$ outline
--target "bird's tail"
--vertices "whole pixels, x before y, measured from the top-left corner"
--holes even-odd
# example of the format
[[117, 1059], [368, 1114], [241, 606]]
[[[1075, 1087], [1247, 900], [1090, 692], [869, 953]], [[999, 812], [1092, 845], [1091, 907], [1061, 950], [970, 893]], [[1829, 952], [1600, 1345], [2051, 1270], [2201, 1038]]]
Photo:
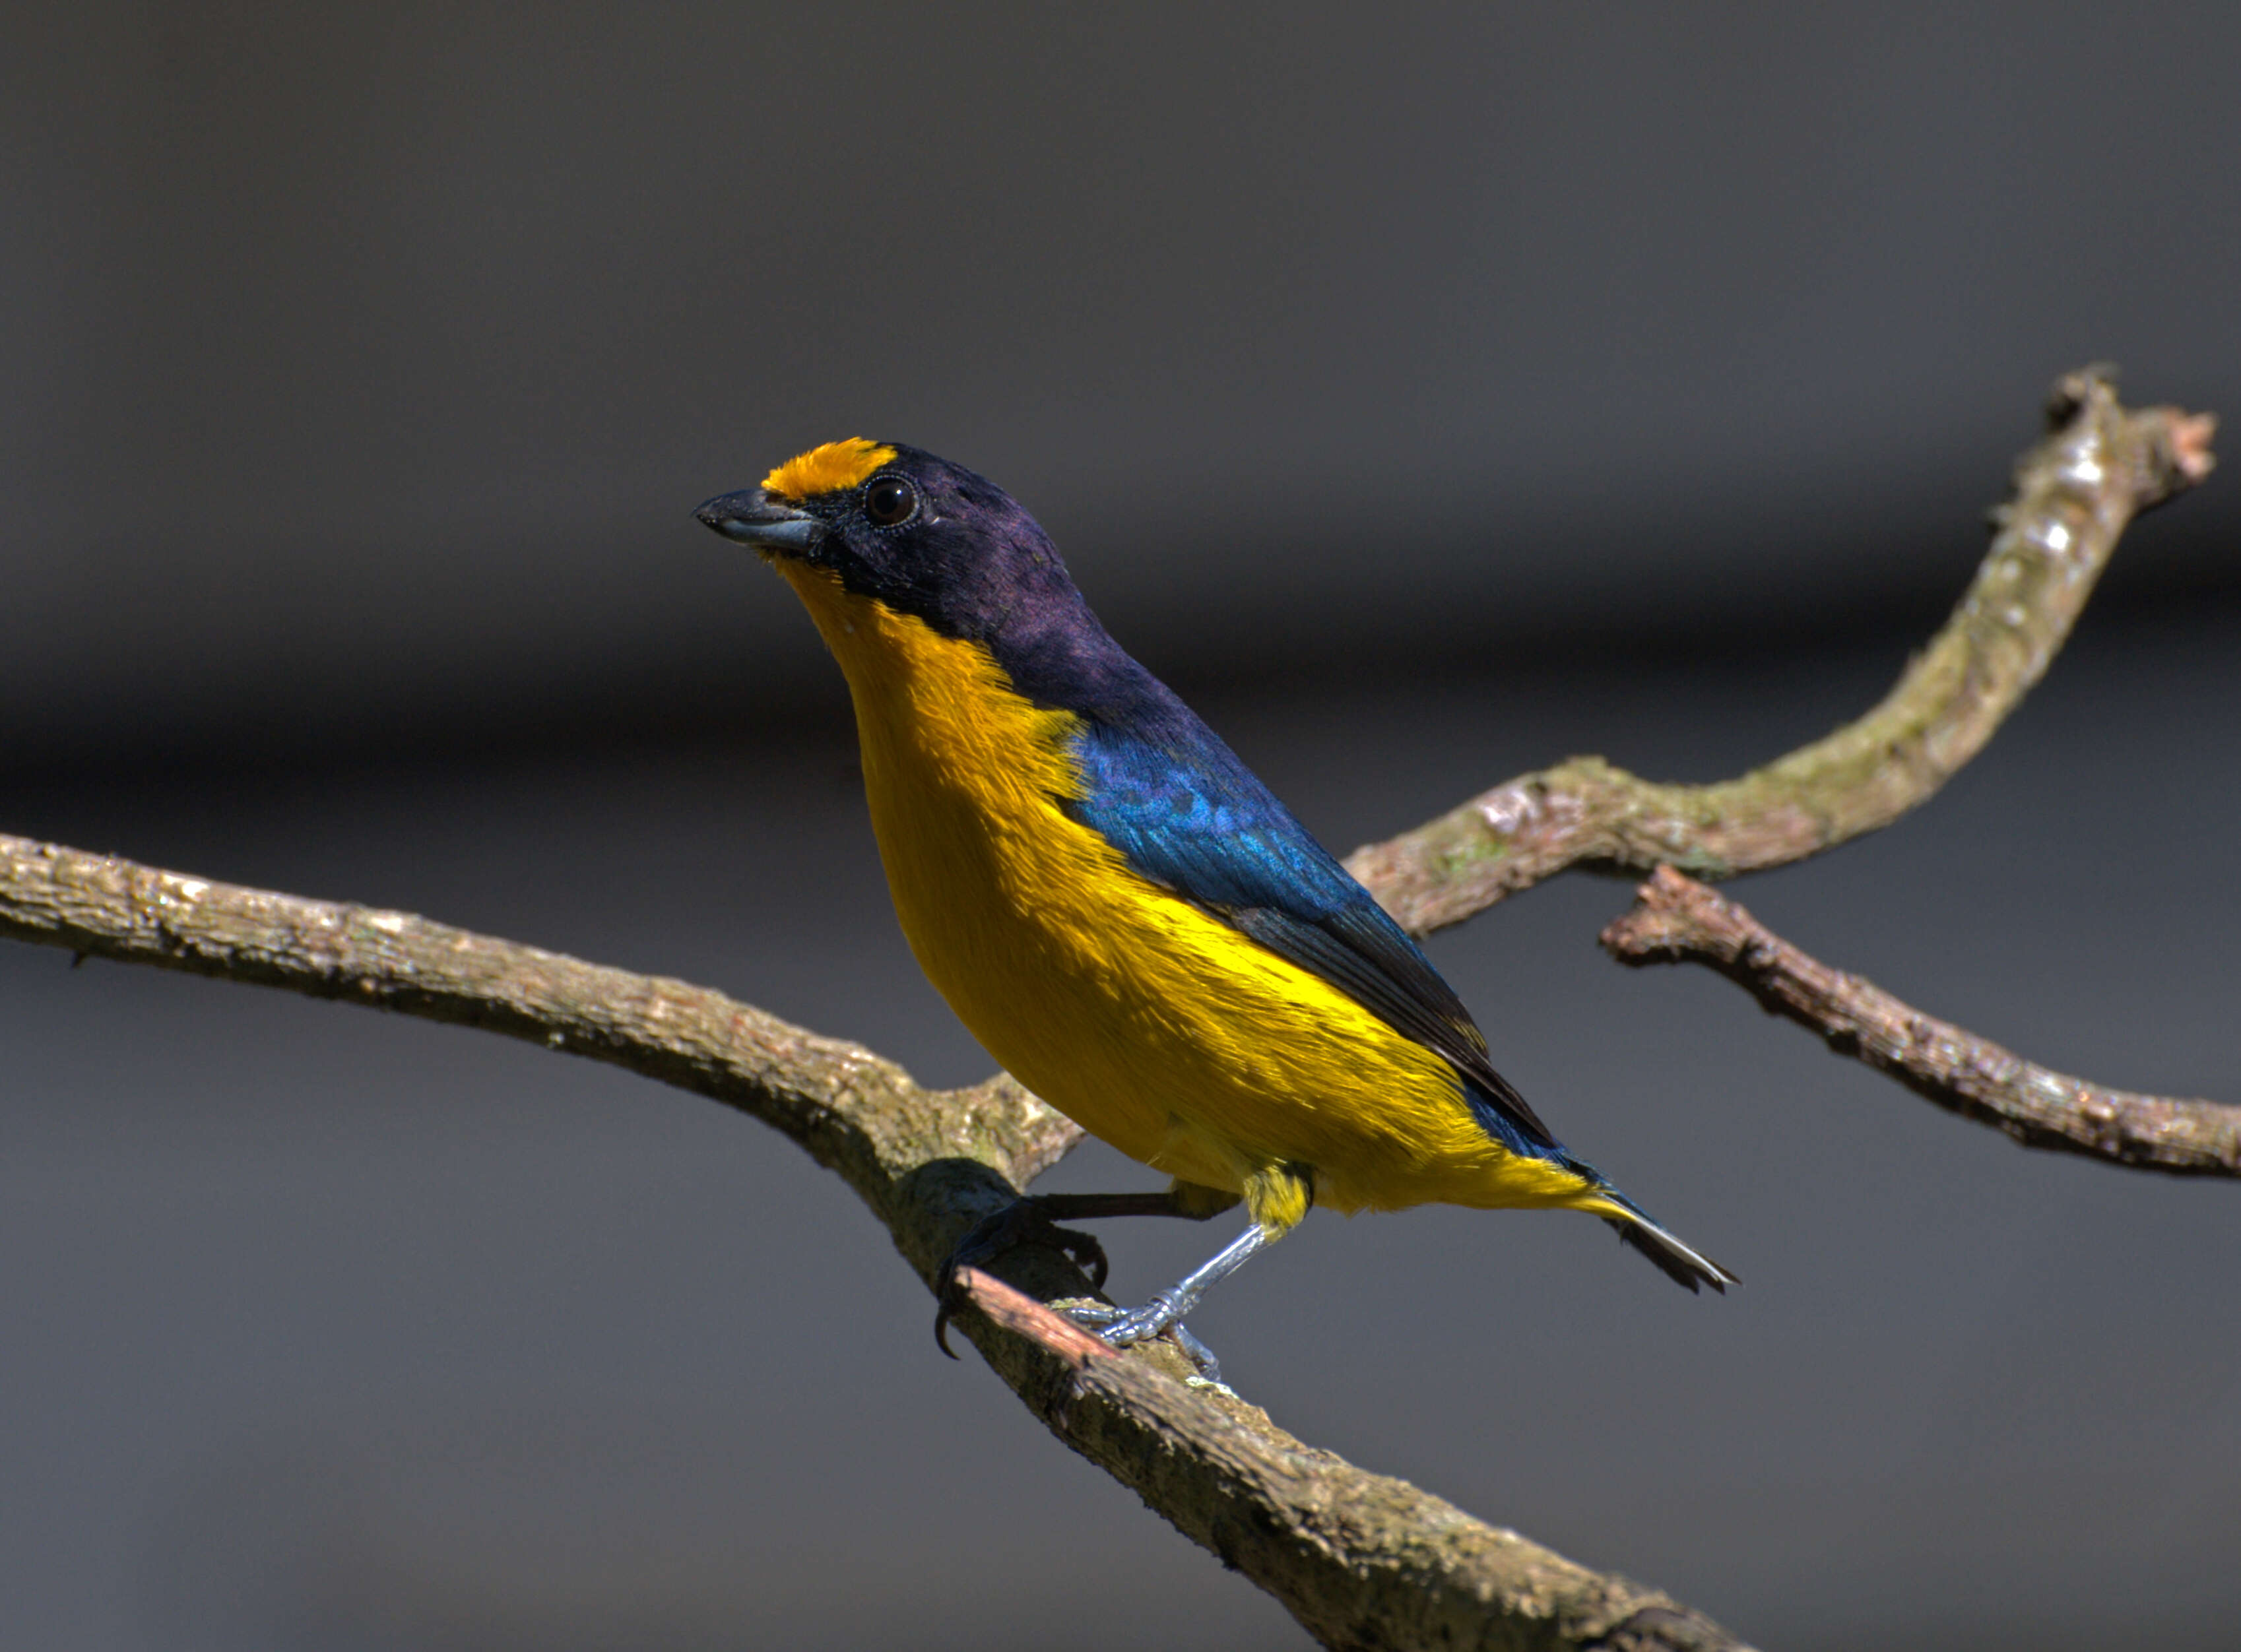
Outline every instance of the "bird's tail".
[[1616, 1231], [1622, 1242], [1641, 1252], [1668, 1277], [1696, 1294], [1704, 1284], [1723, 1294], [1728, 1283], [1740, 1283], [1738, 1277], [1674, 1235], [1590, 1167], [1575, 1160], [1572, 1167], [1595, 1182], [1602, 1218]]
[[1736, 1275], [1682, 1241], [1654, 1221], [1637, 1213], [1627, 1218], [1606, 1218], [1624, 1243], [1643, 1253], [1665, 1275], [1695, 1293], [1702, 1283], [1723, 1294], [1727, 1284], [1741, 1282]]

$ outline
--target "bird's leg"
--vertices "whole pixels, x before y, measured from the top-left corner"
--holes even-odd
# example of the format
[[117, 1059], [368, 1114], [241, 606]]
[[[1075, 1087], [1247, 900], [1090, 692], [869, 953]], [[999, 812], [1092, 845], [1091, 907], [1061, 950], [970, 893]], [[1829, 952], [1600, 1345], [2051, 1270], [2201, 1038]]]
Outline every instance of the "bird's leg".
[[938, 1310], [935, 1331], [938, 1346], [955, 1358], [946, 1341], [946, 1326], [963, 1302], [956, 1281], [962, 1268], [982, 1266], [1022, 1244], [1041, 1244], [1061, 1253], [1101, 1289], [1109, 1267], [1102, 1246], [1094, 1235], [1057, 1226], [1060, 1221], [1132, 1215], [1157, 1215], [1202, 1221], [1235, 1203], [1235, 1196], [1180, 1183], [1166, 1191], [1102, 1194], [1060, 1194], [1022, 1196], [969, 1229], [945, 1261], [937, 1280]]
[[1156, 1293], [1145, 1306], [1130, 1310], [1103, 1304], [1067, 1305], [1062, 1312], [1118, 1347], [1149, 1340], [1172, 1331], [1204, 1374], [1215, 1380], [1211, 1355], [1198, 1341], [1181, 1329], [1181, 1321], [1196, 1306], [1205, 1292], [1278, 1237], [1256, 1221], [1214, 1257], [1173, 1286]]
[[[1139, 1308], [1123, 1309], [1103, 1304], [1067, 1305], [1060, 1311], [1119, 1347], [1167, 1334], [1175, 1341], [1207, 1380], [1219, 1382], [1219, 1366], [1208, 1348], [1184, 1328], [1182, 1321], [1213, 1285], [1232, 1274], [1255, 1254], [1285, 1234], [1303, 1218], [1313, 1203], [1315, 1174], [1311, 1165], [1272, 1162], [1245, 1178], [1242, 1195], [1252, 1221], [1244, 1232], [1201, 1267]], [[1174, 1191], [1179, 1199], [1195, 1194], [1205, 1196], [1191, 1208], [1221, 1207], [1229, 1202], [1222, 1194], [1179, 1183]]]

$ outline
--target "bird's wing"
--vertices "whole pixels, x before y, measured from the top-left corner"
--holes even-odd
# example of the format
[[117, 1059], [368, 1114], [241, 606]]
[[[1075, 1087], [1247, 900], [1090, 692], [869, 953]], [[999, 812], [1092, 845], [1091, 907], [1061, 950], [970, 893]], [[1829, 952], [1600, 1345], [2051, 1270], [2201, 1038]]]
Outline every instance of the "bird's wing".
[[1135, 871], [1226, 921], [1263, 946], [1337, 987], [1395, 1027], [1448, 1060], [1468, 1082], [1522, 1151], [1556, 1148], [1556, 1140], [1515, 1089], [1493, 1068], [1482, 1035], [1455, 994], [1407, 934], [1225, 745], [1194, 719], [1154, 738], [1095, 720], [1085, 722], [1074, 739], [1081, 795], [1060, 800], [1069, 813], [1105, 837]]

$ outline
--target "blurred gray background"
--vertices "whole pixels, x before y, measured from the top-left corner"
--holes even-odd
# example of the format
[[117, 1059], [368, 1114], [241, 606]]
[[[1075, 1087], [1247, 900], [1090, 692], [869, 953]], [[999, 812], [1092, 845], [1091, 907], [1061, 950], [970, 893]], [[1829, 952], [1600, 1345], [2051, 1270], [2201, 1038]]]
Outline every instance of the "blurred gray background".
[[[92, 5], [11, 13], [0, 43], [1, 827], [239, 881], [378, 903], [714, 986], [957, 1083], [988, 1067], [913, 969], [891, 919], [859, 795], [844, 691], [787, 592], [687, 512], [813, 442], [858, 432], [916, 442], [989, 472], [1041, 515], [1100, 610], [1341, 852], [1576, 750], [1679, 779], [1728, 775], [1857, 712], [1941, 618], [2055, 373], [2111, 358], [2135, 397], [2238, 411], [2241, 14], [2230, 7], [924, 9], [570, 3], [539, 7]], [[928, 1300], [847, 1195], [783, 1142], [703, 1101], [476, 1034], [10, 946], [0, 963], [0, 1622], [11, 1649], [1298, 1648], [1288, 1618], [1044, 1436], [985, 1371], [933, 1353]], [[1592, 944], [1626, 886], [1568, 879], [1434, 943], [1506, 1069], [1570, 1140], [1749, 1283], [1723, 1301], [1685, 1298], [1582, 1221], [1439, 1212], [1311, 1222], [1195, 1320], [1243, 1390], [1303, 1435], [1705, 1609], [1769, 1649], [2230, 1647], [2241, 1599], [2241, 1360], [2236, 1192], [2023, 1152], [1838, 1060], [1709, 975], [1619, 971]], [[1742, 898], [1801, 945], [2052, 1065], [2128, 1087], [2239, 1099], [2225, 825], [2241, 807], [2241, 483], [2229, 475], [2137, 527], [2050, 683], [1931, 808], [1829, 859], [1746, 884]], [[1108, 1228], [1124, 1297], [1166, 1282], [1207, 1234]], [[1054, 1174], [1063, 1186], [1148, 1186], [1148, 1174], [1092, 1147]]]

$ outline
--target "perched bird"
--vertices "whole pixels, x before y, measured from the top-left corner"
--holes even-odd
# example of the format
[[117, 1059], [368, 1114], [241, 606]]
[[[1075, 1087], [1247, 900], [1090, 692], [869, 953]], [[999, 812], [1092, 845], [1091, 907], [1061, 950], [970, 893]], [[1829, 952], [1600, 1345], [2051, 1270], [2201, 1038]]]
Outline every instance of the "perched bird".
[[1181, 1322], [1203, 1291], [1321, 1204], [1347, 1213], [1427, 1204], [1576, 1209], [1602, 1217], [1679, 1284], [1722, 1289], [1734, 1276], [1674, 1236], [1562, 1145], [1495, 1067], [1472, 1018], [1419, 948], [1210, 728], [1107, 634], [1041, 528], [1004, 492], [969, 470], [904, 445], [854, 438], [813, 448], [695, 513], [710, 528], [759, 550], [794, 587], [842, 669], [852, 693], [872, 819], [900, 922], [924, 972], [991, 1055], [1027, 1087], [1121, 1152], [1174, 1178], [1165, 1194], [1029, 1197], [968, 1236], [953, 1261], [978, 1261], [1031, 1235], [1102, 1260], [1087, 1237], [1052, 1228], [1054, 1221], [1138, 1213], [1205, 1218], [1244, 1201], [1250, 1224], [1208, 1263], [1141, 1308], [1074, 1310], [1119, 1344], [1172, 1332], [1205, 1361]]

